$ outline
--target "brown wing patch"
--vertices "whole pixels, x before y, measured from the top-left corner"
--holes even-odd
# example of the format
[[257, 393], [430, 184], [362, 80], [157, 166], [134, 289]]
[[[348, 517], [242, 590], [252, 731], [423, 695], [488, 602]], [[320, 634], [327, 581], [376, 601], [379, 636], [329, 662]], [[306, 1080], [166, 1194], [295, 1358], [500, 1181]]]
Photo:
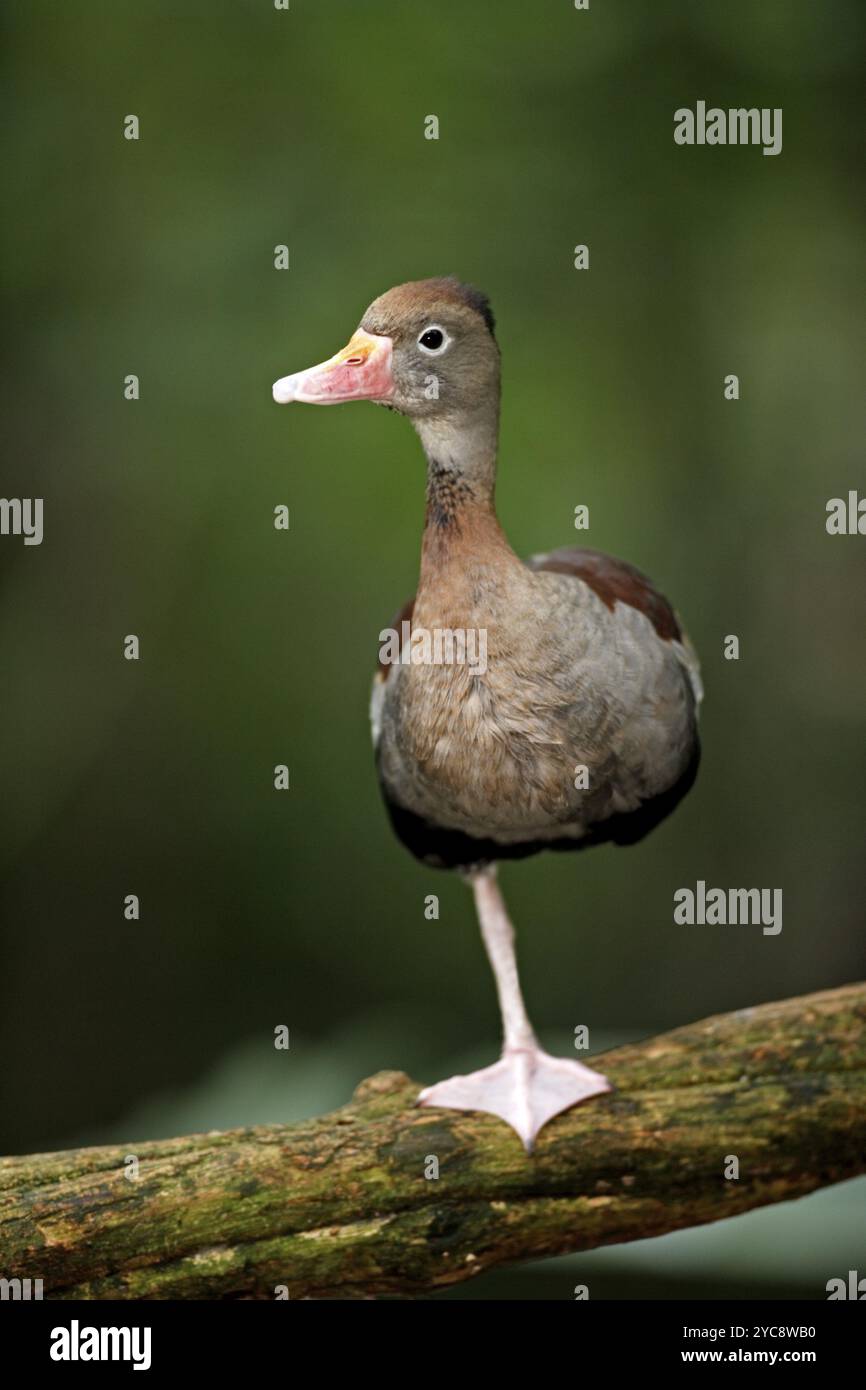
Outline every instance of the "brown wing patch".
[[[389, 626], [399, 633], [401, 629], [401, 624], [405, 621], [411, 623], [414, 609], [415, 595], [401, 607]], [[383, 681], [388, 679], [391, 669], [391, 664], [383, 661], [380, 654], [378, 661], [378, 673]]]
[[642, 612], [649, 618], [658, 636], [664, 640], [682, 640], [682, 632], [675, 613], [668, 601], [655, 588], [646, 575], [626, 562], [592, 549], [563, 547], [548, 554], [531, 558], [527, 563], [530, 569], [573, 575], [585, 582], [612, 612], [616, 602], [622, 602]]

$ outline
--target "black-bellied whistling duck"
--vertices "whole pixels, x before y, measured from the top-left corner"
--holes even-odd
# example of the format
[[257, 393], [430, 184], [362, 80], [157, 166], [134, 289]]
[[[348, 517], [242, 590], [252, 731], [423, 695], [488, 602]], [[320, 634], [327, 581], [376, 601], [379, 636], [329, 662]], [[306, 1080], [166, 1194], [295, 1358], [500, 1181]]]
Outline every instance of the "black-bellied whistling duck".
[[382, 665], [373, 685], [372, 718], [378, 775], [396, 834], [425, 864], [459, 870], [472, 886], [483, 938], [495, 977], [504, 1030], [502, 1058], [491, 1067], [428, 1087], [419, 1096], [420, 1105], [492, 1112], [511, 1124], [530, 1151], [539, 1130], [554, 1114], [611, 1089], [605, 1077], [574, 1060], [554, 1058], [540, 1048], [528, 1019], [519, 986], [512, 929], [496, 878], [496, 862], [541, 851], [637, 841], [670, 812], [694, 781], [699, 753], [695, 714], [702, 694], [696, 657], [670, 605], [640, 572], [621, 561], [588, 549], [563, 549], [522, 562], [513, 552], [497, 520], [494, 503], [500, 388], [500, 359], [487, 297], [451, 277], [399, 285], [372, 302], [347, 347], [328, 361], [274, 383], [277, 403], [372, 400], [409, 417], [427, 456], [427, 507], [417, 594], [395, 622], [411, 621], [411, 635], [397, 663]]

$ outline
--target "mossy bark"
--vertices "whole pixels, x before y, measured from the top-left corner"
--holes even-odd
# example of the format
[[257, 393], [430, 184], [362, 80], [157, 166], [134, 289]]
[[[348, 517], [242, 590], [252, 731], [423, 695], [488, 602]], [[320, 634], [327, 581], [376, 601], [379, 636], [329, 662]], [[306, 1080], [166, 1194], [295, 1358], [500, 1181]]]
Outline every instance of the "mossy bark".
[[[293, 1298], [426, 1293], [509, 1262], [629, 1241], [708, 1222], [804, 1194], [866, 1171], [866, 985], [854, 985], [706, 1020], [592, 1060], [614, 1083], [616, 1091], [560, 1116], [543, 1130], [532, 1157], [503, 1123], [489, 1116], [414, 1108], [419, 1085], [400, 1073], [381, 1073], [360, 1085], [350, 1105], [298, 1126], [268, 1126], [168, 1140], [0, 1160], [0, 1277], [42, 1278], [45, 1298], [180, 1298], [273, 1297], [279, 1285]], [[137, 1180], [126, 1178], [124, 1160], [131, 1153], [140, 1160]], [[725, 1177], [731, 1155], [738, 1160], [739, 1177]]]

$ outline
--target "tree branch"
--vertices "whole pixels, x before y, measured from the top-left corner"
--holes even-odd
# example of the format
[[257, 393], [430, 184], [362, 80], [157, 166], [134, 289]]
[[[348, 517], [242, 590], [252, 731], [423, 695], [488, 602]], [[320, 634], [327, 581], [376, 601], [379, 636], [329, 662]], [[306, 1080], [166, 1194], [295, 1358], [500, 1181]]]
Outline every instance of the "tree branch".
[[[0, 1160], [0, 1277], [42, 1278], [46, 1298], [163, 1298], [274, 1297], [275, 1286], [285, 1285], [291, 1298], [430, 1292], [501, 1264], [653, 1236], [802, 1195], [866, 1171], [866, 985], [861, 984], [718, 1016], [595, 1059], [617, 1090], [557, 1118], [541, 1133], [534, 1156], [527, 1158], [516, 1135], [490, 1116], [413, 1108], [419, 1085], [398, 1072], [381, 1073], [360, 1084], [352, 1102], [333, 1114], [296, 1126], [268, 1126], [161, 1141]], [[123, 1173], [127, 1154], [139, 1157], [139, 1177], [132, 1182]], [[739, 1159], [739, 1179], [724, 1177], [729, 1154]], [[428, 1178], [430, 1155], [438, 1160], [439, 1178]]]

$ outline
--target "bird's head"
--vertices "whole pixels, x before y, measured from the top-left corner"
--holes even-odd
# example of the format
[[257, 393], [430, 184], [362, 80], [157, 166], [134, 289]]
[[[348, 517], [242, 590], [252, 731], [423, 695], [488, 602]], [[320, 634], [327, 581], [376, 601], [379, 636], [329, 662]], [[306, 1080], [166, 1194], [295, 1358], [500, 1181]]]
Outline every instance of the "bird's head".
[[393, 288], [374, 300], [362, 317], [360, 325], [344, 349], [325, 362], [276, 381], [272, 392], [276, 403], [298, 402], [327, 404], [366, 399], [383, 404], [411, 418], [419, 426], [469, 417], [499, 398], [499, 352], [494, 336], [494, 319], [485, 295], [451, 277], [410, 282]]

